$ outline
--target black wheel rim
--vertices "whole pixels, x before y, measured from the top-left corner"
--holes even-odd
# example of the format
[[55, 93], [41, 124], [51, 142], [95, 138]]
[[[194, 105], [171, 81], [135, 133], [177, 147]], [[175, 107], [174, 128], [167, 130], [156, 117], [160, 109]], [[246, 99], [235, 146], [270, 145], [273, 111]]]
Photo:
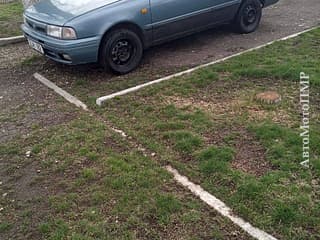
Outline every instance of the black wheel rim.
[[257, 12], [256, 8], [252, 5], [248, 5], [245, 9], [244, 14], [244, 22], [246, 26], [247, 26], [251, 25], [255, 23], [257, 19]]
[[132, 42], [127, 39], [121, 39], [114, 43], [111, 52], [111, 58], [113, 63], [117, 65], [125, 65], [129, 63], [133, 57], [136, 51], [136, 48]]

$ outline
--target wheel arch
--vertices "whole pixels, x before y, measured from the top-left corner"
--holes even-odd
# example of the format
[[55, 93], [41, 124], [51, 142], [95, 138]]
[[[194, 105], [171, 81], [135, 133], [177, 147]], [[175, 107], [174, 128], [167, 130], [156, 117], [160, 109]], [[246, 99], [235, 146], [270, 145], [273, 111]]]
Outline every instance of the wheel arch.
[[[265, 1], [267, 0], [259, 0], [259, 1], [261, 4], [263, 8], [265, 5]], [[240, 5], [244, 3], [243, 2], [246, 0], [242, 0], [240, 4]]]
[[258, 0], [261, 2], [263, 8], [265, 5], [265, 0]]
[[99, 62], [101, 58], [101, 50], [103, 46], [103, 43], [104, 41], [111, 32], [117, 29], [127, 29], [132, 31], [136, 33], [141, 40], [143, 45], [143, 48], [145, 48], [146, 44], [146, 40], [142, 29], [136, 24], [131, 22], [125, 21], [123, 21], [115, 24], [106, 30], [101, 39], [100, 42], [99, 47], [98, 58]]

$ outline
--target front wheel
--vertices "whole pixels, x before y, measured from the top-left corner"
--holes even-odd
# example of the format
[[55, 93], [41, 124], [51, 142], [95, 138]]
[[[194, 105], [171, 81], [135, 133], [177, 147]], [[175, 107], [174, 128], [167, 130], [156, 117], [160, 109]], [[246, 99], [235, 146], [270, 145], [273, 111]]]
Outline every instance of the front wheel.
[[130, 30], [124, 29], [116, 29], [107, 35], [103, 40], [100, 55], [100, 64], [106, 69], [110, 69], [114, 72], [118, 74], [125, 74], [130, 72], [134, 70], [139, 64], [142, 58], [143, 54], [143, 45], [141, 40], [138, 35], [134, 32]]
[[244, 0], [240, 7], [240, 8], [234, 21], [234, 25], [237, 31], [241, 33], [249, 33], [253, 32], [258, 28], [262, 15], [262, 6], [260, 1], [258, 0]]

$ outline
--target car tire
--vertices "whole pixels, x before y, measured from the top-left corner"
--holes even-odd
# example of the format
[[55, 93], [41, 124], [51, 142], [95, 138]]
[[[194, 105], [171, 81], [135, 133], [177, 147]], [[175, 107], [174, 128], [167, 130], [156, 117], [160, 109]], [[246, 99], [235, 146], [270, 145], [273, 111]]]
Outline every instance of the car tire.
[[107, 70], [111, 70], [118, 74], [126, 74], [132, 71], [138, 67], [140, 63], [143, 56], [143, 45], [141, 40], [139, 36], [133, 31], [126, 29], [116, 29], [111, 32], [103, 39], [101, 47], [100, 58], [100, 64]]
[[237, 32], [247, 34], [255, 31], [258, 27], [260, 23], [262, 15], [262, 5], [260, 1], [258, 0], [244, 0], [241, 5], [236, 17], [234, 21], [234, 25], [235, 29]]

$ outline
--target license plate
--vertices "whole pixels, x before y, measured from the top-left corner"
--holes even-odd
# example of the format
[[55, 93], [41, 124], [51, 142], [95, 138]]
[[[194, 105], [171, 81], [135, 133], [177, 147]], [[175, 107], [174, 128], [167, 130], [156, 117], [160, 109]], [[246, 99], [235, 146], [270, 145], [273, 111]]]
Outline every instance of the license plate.
[[44, 51], [42, 45], [32, 40], [28, 39], [28, 44], [29, 42], [30, 47], [39, 52], [42, 54], [44, 54]]

